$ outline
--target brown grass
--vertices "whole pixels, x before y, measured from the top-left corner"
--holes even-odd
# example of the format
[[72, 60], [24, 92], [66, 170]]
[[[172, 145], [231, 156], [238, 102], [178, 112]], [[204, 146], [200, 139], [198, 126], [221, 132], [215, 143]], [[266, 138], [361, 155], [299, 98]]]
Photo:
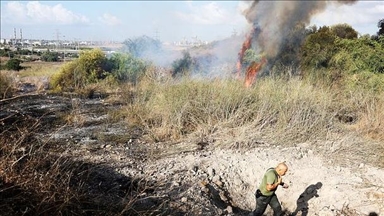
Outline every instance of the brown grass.
[[[243, 82], [234, 80], [202, 80], [186, 78], [178, 81], [166, 80], [167, 81], [144, 80], [134, 89], [126, 90], [122, 89], [122, 93], [129, 92], [131, 100], [129, 104], [120, 110], [120, 115], [115, 112], [114, 116], [123, 116], [129, 125], [139, 127], [146, 132], [148, 141], [156, 142], [173, 141], [186, 139], [199, 141], [204, 139], [219, 140], [218, 144], [224, 147], [230, 147], [234, 145], [241, 147], [251, 147], [257, 144], [257, 140], [283, 145], [306, 142], [311, 143], [320, 143], [331, 140], [337, 141], [343, 137], [356, 137], [352, 143], [345, 143], [352, 159], [357, 157], [361, 159], [367, 155], [382, 151], [384, 116], [383, 112], [384, 102], [383, 92], [377, 91], [371, 91], [357, 86], [353, 88], [331, 87], [320, 84], [316, 84], [295, 78], [285, 79], [267, 77], [262, 79], [258, 79], [252, 88], [245, 88]], [[369, 163], [384, 165], [384, 157], [369, 159]], [[365, 153], [355, 155], [359, 152]], [[365, 143], [363, 147], [360, 143]]]
[[156, 184], [145, 180], [119, 174], [112, 168], [105, 165], [76, 160], [67, 156], [60, 156], [71, 146], [66, 146], [65, 143], [54, 143], [41, 139], [37, 136], [42, 128], [42, 120], [21, 114], [4, 119], [0, 119], [2, 132], [0, 134], [0, 202], [1, 215], [125, 215], [145, 215], [167, 213], [166, 199], [159, 197], [140, 197], [139, 195], [145, 193], [149, 194], [155, 190]]

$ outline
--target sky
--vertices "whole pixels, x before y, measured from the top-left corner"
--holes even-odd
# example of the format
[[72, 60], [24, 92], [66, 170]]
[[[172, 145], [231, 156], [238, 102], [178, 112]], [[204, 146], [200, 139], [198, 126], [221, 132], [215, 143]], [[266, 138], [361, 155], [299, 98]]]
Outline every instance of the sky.
[[[159, 39], [164, 42], [173, 42], [185, 39], [190, 41], [194, 37], [204, 41], [210, 41], [224, 39], [235, 33], [239, 34], [247, 32], [247, 21], [242, 13], [248, 6], [249, 1], [167, 1], [7, 1], [1, 0], [1, 38], [13, 38], [16, 27], [16, 37], [20, 39], [20, 29], [22, 29], [22, 37], [27, 39], [103, 41], [120, 41], [145, 35]], [[384, 1], [367, 1], [363, 0], [350, 5], [329, 4], [326, 10], [313, 16], [310, 25], [327, 26], [343, 23], [347, 23], [362, 35], [366, 34], [375, 35], [378, 30], [377, 24], [380, 19], [384, 19]]]

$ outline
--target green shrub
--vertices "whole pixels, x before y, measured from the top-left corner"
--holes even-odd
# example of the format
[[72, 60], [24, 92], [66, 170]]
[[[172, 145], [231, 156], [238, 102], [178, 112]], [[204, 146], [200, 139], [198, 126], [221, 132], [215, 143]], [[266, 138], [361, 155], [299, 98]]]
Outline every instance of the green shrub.
[[66, 63], [60, 70], [60, 72], [52, 78], [51, 82], [51, 86], [54, 90], [59, 91], [75, 91], [83, 88], [89, 84], [96, 83], [101, 79], [105, 78], [107, 72], [103, 69], [106, 67], [106, 62], [107, 60], [103, 52], [99, 49], [93, 49], [95, 50], [85, 51], [81, 52], [80, 57], [74, 61]]
[[56, 91], [74, 91], [84, 89], [87, 85], [97, 83], [109, 77], [109, 81], [104, 83], [114, 83], [114, 79], [120, 83], [125, 82], [130, 82], [134, 84], [144, 75], [149, 65], [148, 63], [134, 57], [130, 54], [114, 53], [109, 60], [101, 49], [93, 49], [95, 50], [83, 51], [81, 52], [79, 58], [65, 64], [57, 75], [52, 78], [51, 83], [51, 87]]
[[134, 57], [133, 55], [124, 53], [114, 53], [111, 57], [108, 62], [109, 66], [112, 67], [111, 72], [112, 74], [118, 81], [123, 82], [127, 82], [136, 83], [144, 74], [148, 67], [148, 64], [147, 64], [143, 61]]
[[13, 58], [9, 60], [8, 60], [5, 65], [5, 69], [8, 70], [13, 70], [18, 71], [24, 68], [20, 65], [23, 62], [19, 59]]
[[51, 89], [52, 87], [54, 91], [62, 92], [60, 91], [73, 91], [76, 89], [80, 88], [81, 84], [83, 81], [80, 76], [81, 75], [77, 70], [77, 64], [74, 60], [73, 62], [69, 62], [62, 66], [60, 69], [59, 73], [54, 74], [51, 78], [50, 83]]
[[59, 61], [59, 56], [58, 52], [52, 52], [49, 50], [48, 50], [41, 55], [41, 59], [42, 61], [51, 62], [55, 62]]

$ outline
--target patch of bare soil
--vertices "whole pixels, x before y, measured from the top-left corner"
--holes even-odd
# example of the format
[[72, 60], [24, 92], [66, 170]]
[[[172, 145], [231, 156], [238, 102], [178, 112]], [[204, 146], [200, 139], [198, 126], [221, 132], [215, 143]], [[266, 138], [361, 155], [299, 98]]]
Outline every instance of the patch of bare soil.
[[[80, 177], [86, 175], [88, 180], [81, 186], [81, 190], [90, 192], [86, 196], [97, 198], [99, 202], [89, 203], [90, 207], [94, 207], [103, 202], [124, 204], [134, 211], [112, 209], [110, 214], [115, 216], [118, 212], [124, 215], [249, 215], [255, 206], [254, 193], [266, 169], [276, 166], [279, 162], [286, 161], [290, 169], [283, 180], [291, 186], [287, 189], [279, 188], [277, 194], [287, 215], [293, 212], [303, 215], [300, 208], [308, 207], [308, 215], [379, 215], [384, 213], [384, 169], [373, 162], [381, 155], [371, 155], [372, 158], [366, 160], [353, 154], [359, 151], [350, 151], [350, 142], [358, 143], [354, 137], [345, 137], [337, 141], [319, 141], [315, 143], [300, 143], [288, 146], [272, 144], [254, 137], [248, 141], [248, 148], [237, 148], [235, 144], [230, 148], [219, 147], [222, 140], [217, 137], [201, 141], [192, 139], [176, 143], [163, 143], [151, 144], [145, 142], [139, 129], [127, 128], [125, 123], [112, 121], [108, 117], [109, 110], [119, 108], [105, 102], [103, 98], [86, 99], [40, 94], [1, 102], [0, 119], [2, 123], [0, 130], [3, 131], [20, 121], [22, 116], [30, 116], [40, 119], [44, 128], [34, 135], [40, 142], [62, 146], [66, 150], [56, 153], [56, 157], [70, 159], [78, 164], [73, 172]], [[61, 117], [72, 113], [82, 117], [82, 122], [67, 124]], [[7, 198], [7, 191], [1, 190], [0, 195]], [[273, 215], [269, 207], [265, 215]], [[306, 198], [298, 199], [303, 193]]]

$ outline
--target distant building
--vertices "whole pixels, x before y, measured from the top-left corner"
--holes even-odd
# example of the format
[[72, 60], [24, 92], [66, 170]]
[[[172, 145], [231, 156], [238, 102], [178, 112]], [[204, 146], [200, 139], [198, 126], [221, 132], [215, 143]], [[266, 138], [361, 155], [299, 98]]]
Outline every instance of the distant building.
[[41, 46], [42, 45], [40, 41], [35, 41], [31, 43], [33, 44], [31, 45], [36, 46]]
[[208, 43], [208, 41], [203, 41], [197, 38], [197, 36], [191, 38], [194, 39], [190, 41], [185, 38], [183, 40], [179, 41], [175, 41], [173, 44], [173, 45], [183, 47], [192, 47], [196, 46], [207, 45]]

